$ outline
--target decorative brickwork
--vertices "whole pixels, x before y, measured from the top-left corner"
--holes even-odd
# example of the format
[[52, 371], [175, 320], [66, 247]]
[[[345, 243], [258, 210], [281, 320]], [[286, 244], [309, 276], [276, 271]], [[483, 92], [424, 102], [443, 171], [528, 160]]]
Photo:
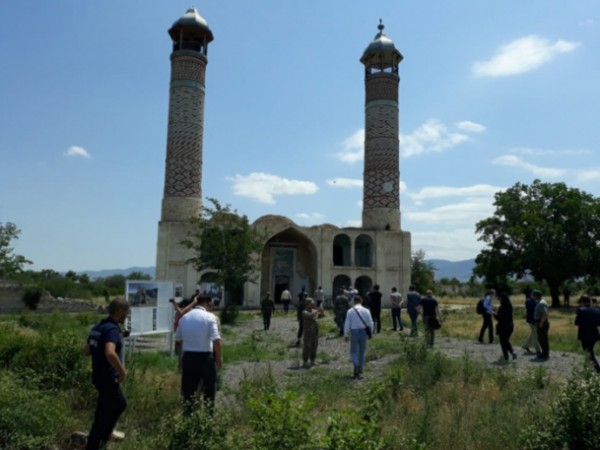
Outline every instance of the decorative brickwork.
[[188, 56], [181, 56], [182, 52], [177, 52], [172, 55], [171, 81], [186, 80], [191, 80], [196, 81], [204, 85], [205, 81], [206, 60], [202, 56], [195, 54]]
[[[365, 118], [365, 145], [363, 211], [375, 208], [386, 208], [399, 209], [399, 152], [398, 129], [398, 107], [396, 102], [388, 102], [379, 104], [367, 104]], [[378, 78], [375, 82], [379, 86], [383, 85]], [[371, 81], [367, 85], [367, 91], [370, 91]], [[398, 214], [398, 211], [391, 211], [391, 214]], [[389, 85], [394, 83], [385, 82]]]
[[[169, 108], [169, 120], [167, 144], [166, 170], [164, 192], [164, 197], [195, 197], [201, 200], [202, 154], [203, 126], [204, 112], [204, 86], [196, 81], [203, 79], [206, 65], [203, 58], [184, 56], [179, 58], [174, 56], [172, 60], [172, 73]], [[187, 220], [187, 217], [181, 217], [180, 220]], [[181, 81], [191, 81], [185, 84]]]
[[372, 101], [381, 99], [398, 101], [398, 91], [399, 79], [397, 75], [389, 74], [379, 74], [375, 75], [371, 75], [366, 84], [366, 102], [368, 103]]

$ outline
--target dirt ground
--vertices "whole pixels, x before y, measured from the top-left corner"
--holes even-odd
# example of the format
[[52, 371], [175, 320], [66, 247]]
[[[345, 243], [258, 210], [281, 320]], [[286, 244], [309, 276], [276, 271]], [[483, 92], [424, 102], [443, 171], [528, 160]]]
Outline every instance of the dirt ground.
[[[297, 375], [301, 376], [308, 375], [311, 370], [324, 369], [338, 372], [341, 379], [351, 379], [352, 367], [349, 358], [349, 344], [342, 338], [331, 333], [320, 338], [316, 365], [310, 369], [302, 369], [301, 348], [294, 347], [298, 327], [295, 314], [291, 312], [287, 315], [277, 314], [272, 318], [271, 327], [268, 331], [263, 331], [262, 319], [257, 317], [237, 325], [235, 340], [253, 332], [272, 334], [287, 348], [286, 358], [280, 361], [258, 362], [248, 362], [229, 364], [225, 361], [223, 376], [224, 385], [234, 390], [245, 376], [255, 376], [270, 370], [275, 378], [287, 377]], [[499, 344], [481, 344], [474, 340], [467, 340], [442, 337], [436, 337], [434, 350], [454, 358], [461, 358], [467, 355], [474, 360], [483, 362], [486, 366], [500, 370], [515, 370], [519, 375], [537, 367], [543, 367], [555, 379], [566, 380], [575, 368], [583, 364], [584, 358], [581, 354], [551, 351], [549, 360], [540, 360], [529, 354], [520, 347], [521, 342], [512, 342], [518, 357], [507, 364], [500, 363], [501, 350]], [[384, 367], [396, 356], [390, 355], [374, 359], [369, 356], [369, 350], [367, 345], [367, 360], [364, 376], [365, 380], [374, 379], [382, 374]], [[407, 329], [400, 333], [391, 331], [389, 324], [381, 332], [388, 335], [397, 334], [399, 339], [425, 339], [421, 336], [414, 338], [409, 338]], [[321, 321], [333, 320], [330, 314]], [[222, 342], [227, 346], [227, 338]], [[377, 333], [373, 339], [378, 339]], [[550, 347], [552, 343], [550, 335]]]

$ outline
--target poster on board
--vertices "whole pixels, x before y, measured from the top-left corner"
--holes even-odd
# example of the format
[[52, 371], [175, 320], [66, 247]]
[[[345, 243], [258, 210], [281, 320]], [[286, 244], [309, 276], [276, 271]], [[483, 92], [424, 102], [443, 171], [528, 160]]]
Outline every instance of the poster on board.
[[126, 298], [131, 306], [129, 315], [126, 324], [132, 335], [140, 335], [153, 333], [170, 332], [172, 328], [172, 321], [173, 311], [172, 306], [169, 300], [174, 297], [174, 286], [172, 282], [149, 281], [145, 281], [128, 280], [126, 283]]

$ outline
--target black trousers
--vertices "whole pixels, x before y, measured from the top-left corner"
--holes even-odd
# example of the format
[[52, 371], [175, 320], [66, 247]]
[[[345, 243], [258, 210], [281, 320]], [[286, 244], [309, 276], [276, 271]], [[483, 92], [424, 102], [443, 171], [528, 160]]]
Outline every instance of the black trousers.
[[101, 385], [96, 386], [98, 393], [98, 398], [93, 423], [88, 437], [86, 450], [95, 450], [103, 448], [110, 438], [113, 430], [120, 416], [127, 407], [127, 402], [119, 384], [112, 380], [108, 380]]
[[216, 367], [212, 352], [186, 352], [183, 353], [181, 387], [185, 405], [185, 413], [188, 414], [192, 412], [194, 402], [194, 398], [201, 382], [204, 398], [211, 406], [214, 401], [216, 394]]
[[487, 313], [488, 312], [484, 312], [484, 314], [482, 314], [483, 322], [480, 332], [479, 338], [479, 342], [483, 342], [483, 339], [486, 329], [488, 330], [489, 340], [490, 343], [492, 343], [494, 338], [492, 315]]
[[592, 363], [592, 364], [596, 371], [600, 373], [600, 365], [594, 353], [594, 346], [596, 342], [595, 340], [582, 340], [581, 343], [582, 347], [588, 354]]
[[512, 331], [508, 331], [504, 332], [498, 333], [498, 335], [504, 359], [508, 360], [509, 359], [509, 355], [512, 355], [514, 351], [512, 346], [510, 342], [510, 338], [512, 334]]
[[545, 358], [549, 358], [549, 341], [548, 336], [549, 326], [549, 322], [550, 321], [546, 320], [543, 325], [537, 324], [538, 328], [538, 339], [541, 349], [541, 357]]
[[372, 316], [372, 319], [374, 323], [374, 328], [373, 332], [380, 333], [381, 331], [381, 310], [379, 310], [375, 309], [370, 311]]
[[267, 330], [270, 328], [271, 319], [272, 315], [271, 313], [263, 313], [263, 321], [264, 329]]

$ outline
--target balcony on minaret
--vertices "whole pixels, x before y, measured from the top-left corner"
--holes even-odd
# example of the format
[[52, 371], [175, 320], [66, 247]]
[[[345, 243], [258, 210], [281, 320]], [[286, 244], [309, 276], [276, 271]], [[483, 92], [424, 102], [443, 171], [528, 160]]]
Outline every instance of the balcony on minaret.
[[213, 39], [213, 35], [206, 20], [201, 16], [196, 9], [192, 7], [186, 11], [186, 13], [172, 25], [168, 32], [173, 42], [173, 52], [181, 50], [185, 50], [197, 52], [205, 56], [207, 55], [208, 45]]
[[378, 26], [379, 31], [373, 40], [368, 46], [361, 57], [360, 62], [365, 65], [365, 74], [368, 78], [371, 74], [386, 73], [398, 74], [398, 69], [399, 63], [403, 60], [403, 56], [396, 48], [393, 41], [383, 32], [384, 26], [381, 20]]

